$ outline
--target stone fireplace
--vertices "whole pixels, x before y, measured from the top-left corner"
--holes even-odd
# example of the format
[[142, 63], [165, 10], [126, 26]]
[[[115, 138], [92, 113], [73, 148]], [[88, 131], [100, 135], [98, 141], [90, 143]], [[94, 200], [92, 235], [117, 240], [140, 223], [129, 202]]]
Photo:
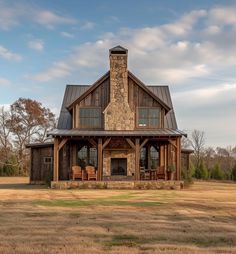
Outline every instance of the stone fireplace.
[[110, 165], [111, 171], [111, 176], [117, 175], [121, 176], [119, 175], [127, 176], [127, 158], [111, 158], [111, 167]]
[[104, 150], [103, 155], [103, 180], [134, 180], [135, 168], [135, 155], [133, 151], [131, 150]]

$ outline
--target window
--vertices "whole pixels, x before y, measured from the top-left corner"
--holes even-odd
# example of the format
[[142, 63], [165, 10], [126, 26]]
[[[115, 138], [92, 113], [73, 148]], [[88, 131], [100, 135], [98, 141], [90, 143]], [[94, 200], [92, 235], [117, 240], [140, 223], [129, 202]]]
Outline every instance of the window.
[[78, 152], [78, 164], [83, 168], [84, 168], [88, 165], [93, 165], [91, 166], [97, 167], [97, 150], [98, 149], [87, 146], [83, 146]]
[[83, 128], [100, 128], [101, 126], [101, 109], [99, 108], [80, 108], [80, 127]]
[[52, 157], [44, 157], [43, 160], [44, 164], [52, 164]]
[[160, 108], [138, 108], [138, 127], [149, 127], [147, 128], [159, 127], [160, 123]]

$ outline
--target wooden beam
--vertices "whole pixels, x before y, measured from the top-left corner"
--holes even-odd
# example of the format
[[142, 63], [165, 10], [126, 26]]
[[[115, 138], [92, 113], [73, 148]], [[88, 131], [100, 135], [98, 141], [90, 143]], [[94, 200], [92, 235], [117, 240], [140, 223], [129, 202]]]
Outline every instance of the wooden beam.
[[136, 138], [135, 141], [135, 180], [140, 180], [140, 164], [139, 166], [140, 162], [140, 142], [139, 138]]
[[54, 164], [53, 177], [53, 181], [58, 181], [58, 177], [59, 165], [59, 140], [58, 138], [54, 138]]
[[140, 151], [141, 149], [142, 148], [143, 148], [146, 143], [147, 143], [149, 139], [147, 137], [142, 143], [140, 146]]
[[97, 150], [98, 156], [98, 167], [97, 176], [97, 180], [101, 181], [102, 180], [103, 168], [103, 153], [102, 142], [102, 138], [99, 138], [98, 141], [98, 146]]
[[97, 147], [97, 144], [95, 140], [91, 138], [88, 138], [89, 143], [94, 147]]
[[171, 145], [173, 145], [177, 150], [177, 145], [171, 140], [170, 139], [168, 140]]
[[68, 139], [69, 138], [66, 138], [62, 139], [62, 140], [59, 144], [58, 148], [59, 152], [63, 146], [67, 143]]
[[108, 145], [111, 140], [111, 138], [107, 138], [103, 144], [102, 149], [104, 150], [107, 145]]
[[181, 176], [181, 138], [177, 138], [177, 142], [176, 157], [176, 180], [180, 180]]
[[132, 142], [130, 138], [126, 138], [127, 143], [131, 146], [131, 149], [132, 147], [135, 151], [136, 148], [135, 144]]

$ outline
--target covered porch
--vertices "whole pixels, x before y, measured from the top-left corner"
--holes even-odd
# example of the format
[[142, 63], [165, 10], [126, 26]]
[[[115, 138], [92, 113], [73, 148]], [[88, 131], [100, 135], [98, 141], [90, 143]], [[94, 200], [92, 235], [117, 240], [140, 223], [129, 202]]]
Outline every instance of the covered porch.
[[[79, 182], [103, 182], [110, 181], [115, 182], [134, 181], [180, 181], [181, 173], [181, 136], [184, 134], [176, 130], [164, 129], [149, 131], [83, 131], [74, 129], [72, 130], [57, 130], [50, 133], [54, 138], [54, 155], [53, 178], [53, 183], [66, 181]], [[78, 171], [74, 174], [73, 170], [76, 166]], [[92, 178], [89, 177], [90, 174], [94, 174]]]

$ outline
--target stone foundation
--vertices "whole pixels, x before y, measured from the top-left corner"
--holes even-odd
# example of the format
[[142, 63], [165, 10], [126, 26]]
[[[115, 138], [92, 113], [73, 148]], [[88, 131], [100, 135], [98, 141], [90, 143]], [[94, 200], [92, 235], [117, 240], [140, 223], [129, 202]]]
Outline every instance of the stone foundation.
[[57, 181], [59, 182], [52, 181], [51, 184], [51, 188], [54, 189], [147, 189], [157, 190], [160, 189], [171, 189], [169, 190], [178, 189], [182, 189], [184, 185], [184, 181]]

